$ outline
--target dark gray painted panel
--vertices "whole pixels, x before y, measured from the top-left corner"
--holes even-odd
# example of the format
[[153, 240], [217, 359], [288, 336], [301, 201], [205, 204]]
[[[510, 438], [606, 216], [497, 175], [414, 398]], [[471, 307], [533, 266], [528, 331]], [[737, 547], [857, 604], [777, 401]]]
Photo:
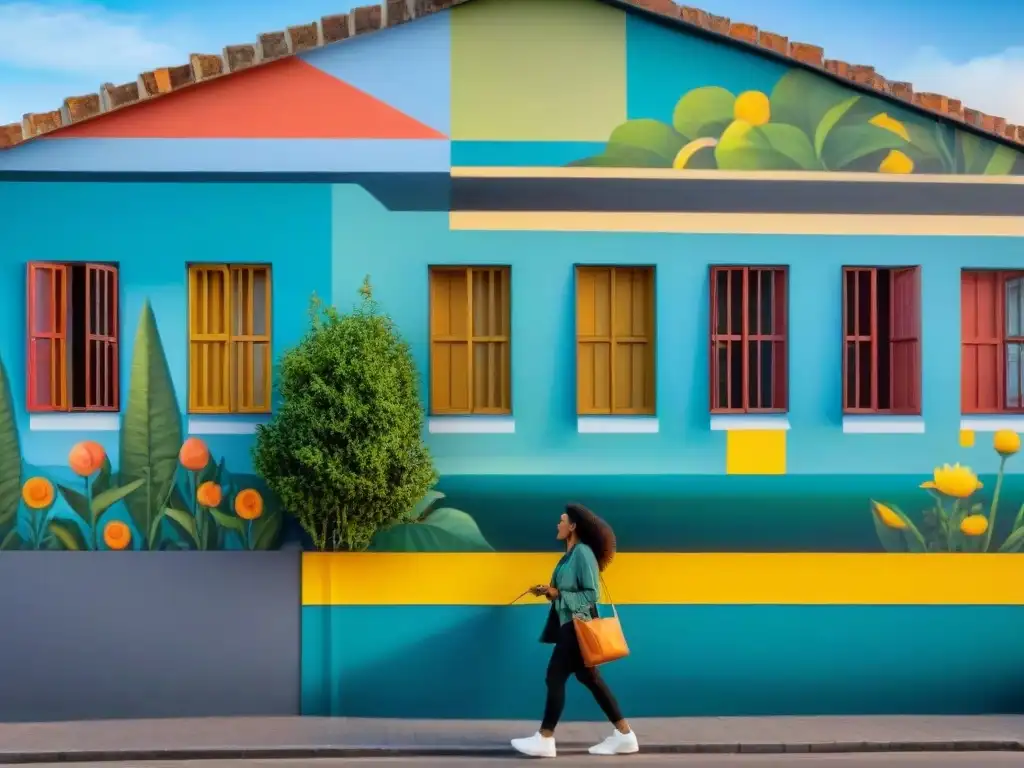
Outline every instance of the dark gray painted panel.
[[296, 551], [266, 552], [145, 552], [135, 553], [3, 552], [0, 562], [0, 721], [36, 721], [70, 719], [252, 715], [294, 715], [299, 713], [300, 627], [300, 553]]
[[466, 178], [452, 178], [452, 211], [554, 211], [740, 213], [1019, 216], [1024, 215], [1024, 184], [1009, 184], [861, 181], [855, 182], [733, 179], [666, 179]]

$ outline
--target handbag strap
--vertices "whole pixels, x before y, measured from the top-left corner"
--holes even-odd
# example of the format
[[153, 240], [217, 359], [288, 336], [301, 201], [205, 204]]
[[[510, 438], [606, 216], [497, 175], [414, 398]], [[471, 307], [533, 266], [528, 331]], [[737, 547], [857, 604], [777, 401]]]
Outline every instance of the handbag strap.
[[618, 619], [617, 609], [615, 605], [614, 601], [608, 588], [603, 576], [599, 572], [599, 578], [602, 588], [603, 592], [607, 594], [608, 598], [608, 603], [611, 605], [615, 618]]

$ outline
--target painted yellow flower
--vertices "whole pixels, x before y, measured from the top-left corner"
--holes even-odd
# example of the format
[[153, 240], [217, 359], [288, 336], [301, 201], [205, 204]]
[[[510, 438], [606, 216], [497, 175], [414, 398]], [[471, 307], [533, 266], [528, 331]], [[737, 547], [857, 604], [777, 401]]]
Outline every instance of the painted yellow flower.
[[952, 466], [948, 464], [934, 469], [934, 480], [923, 482], [920, 487], [927, 489], [933, 489], [946, 496], [957, 498], [966, 498], [983, 486], [975, 474], [969, 467], [964, 467], [958, 463]]
[[34, 510], [46, 509], [52, 505], [55, 499], [55, 492], [53, 484], [45, 478], [36, 476], [29, 479], [24, 483], [22, 490], [22, 497], [27, 507]]
[[883, 524], [890, 528], [897, 530], [902, 530], [907, 528], [906, 521], [889, 507], [878, 502], [872, 502], [875, 513]]
[[887, 130], [899, 136], [905, 140], [910, 142], [910, 137], [903, 123], [891, 117], [886, 113], [883, 112], [872, 118], [869, 122], [877, 127]]
[[737, 97], [734, 104], [734, 119], [742, 120], [754, 126], [764, 125], [769, 122], [771, 115], [770, 101], [767, 95], [759, 91], [746, 91]]
[[913, 172], [914, 167], [914, 163], [912, 159], [902, 152], [894, 149], [890, 151], [886, 157], [881, 162], [878, 169], [880, 173], [897, 174], [909, 174]]
[[962, 533], [968, 536], [979, 536], [985, 534], [989, 526], [989, 521], [984, 515], [978, 514], [973, 514], [964, 518], [960, 525], [960, 529]]
[[995, 432], [993, 441], [995, 450], [1003, 457], [1007, 457], [1016, 453], [1021, 449], [1021, 438], [1017, 433], [1011, 430], [999, 430]]

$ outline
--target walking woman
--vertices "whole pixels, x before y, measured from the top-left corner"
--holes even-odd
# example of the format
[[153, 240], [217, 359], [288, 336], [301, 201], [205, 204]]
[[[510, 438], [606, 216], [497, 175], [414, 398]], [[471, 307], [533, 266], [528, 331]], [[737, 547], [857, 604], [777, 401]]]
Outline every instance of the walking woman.
[[555, 567], [550, 584], [530, 588], [533, 594], [546, 597], [551, 604], [547, 623], [540, 642], [555, 644], [546, 673], [547, 698], [540, 730], [531, 737], [512, 740], [511, 744], [519, 752], [530, 757], [556, 757], [555, 729], [564, 709], [566, 683], [572, 674], [588, 688], [615, 729], [610, 736], [589, 750], [592, 755], [632, 754], [639, 751], [637, 739], [619, 710], [617, 702], [596, 668], [586, 667], [583, 661], [573, 621], [574, 616], [585, 620], [597, 617], [597, 603], [599, 599], [599, 573], [609, 565], [615, 553], [615, 536], [610, 526], [582, 505], [568, 504], [558, 523], [557, 538], [566, 543], [566, 552]]

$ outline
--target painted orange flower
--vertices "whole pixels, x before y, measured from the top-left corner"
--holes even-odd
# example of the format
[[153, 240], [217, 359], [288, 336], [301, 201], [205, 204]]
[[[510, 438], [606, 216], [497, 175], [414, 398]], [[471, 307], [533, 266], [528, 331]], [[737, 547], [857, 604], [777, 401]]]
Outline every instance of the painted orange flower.
[[257, 490], [249, 488], [241, 491], [235, 496], [234, 507], [235, 511], [239, 518], [250, 521], [258, 519], [263, 514], [264, 503], [261, 495]]
[[82, 477], [88, 477], [100, 469], [106, 456], [104, 448], [98, 443], [94, 441], [82, 441], [73, 446], [68, 456], [68, 462], [71, 469], [78, 475]]
[[104, 542], [109, 549], [114, 550], [124, 550], [131, 544], [131, 531], [128, 525], [120, 521], [111, 521], [104, 526], [103, 537]]
[[182, 445], [179, 454], [179, 461], [184, 468], [191, 471], [200, 471], [206, 467], [209, 461], [210, 456], [208, 448], [205, 443], [201, 439], [194, 437], [189, 437]]
[[221, 503], [222, 497], [222, 492], [219, 485], [211, 481], [208, 481], [201, 484], [198, 488], [196, 497], [199, 504], [205, 507], [216, 507]]
[[27, 507], [34, 510], [39, 510], [48, 508], [53, 504], [55, 497], [55, 492], [53, 484], [45, 478], [36, 476], [29, 479], [24, 483], [22, 491], [22, 497]]

